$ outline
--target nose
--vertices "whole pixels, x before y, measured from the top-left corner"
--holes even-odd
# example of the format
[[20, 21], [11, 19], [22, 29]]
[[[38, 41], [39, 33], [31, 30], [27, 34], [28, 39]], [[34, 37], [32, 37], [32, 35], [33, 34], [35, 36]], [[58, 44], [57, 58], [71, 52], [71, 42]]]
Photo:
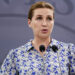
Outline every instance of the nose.
[[42, 26], [46, 27], [47, 25], [47, 24], [46, 20], [43, 20], [42, 22]]

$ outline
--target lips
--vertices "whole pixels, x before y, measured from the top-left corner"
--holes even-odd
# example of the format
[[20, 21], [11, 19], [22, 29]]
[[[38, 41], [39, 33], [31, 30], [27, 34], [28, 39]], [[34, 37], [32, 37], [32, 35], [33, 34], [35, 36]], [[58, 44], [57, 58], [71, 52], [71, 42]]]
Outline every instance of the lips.
[[47, 33], [48, 31], [48, 29], [42, 29], [42, 31], [41, 29], [42, 33]]

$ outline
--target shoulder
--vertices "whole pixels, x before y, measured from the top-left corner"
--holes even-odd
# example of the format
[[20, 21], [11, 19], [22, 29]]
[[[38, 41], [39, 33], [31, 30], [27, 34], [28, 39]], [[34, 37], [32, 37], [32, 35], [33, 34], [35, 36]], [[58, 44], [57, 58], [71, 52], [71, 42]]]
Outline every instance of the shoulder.
[[14, 49], [11, 49], [8, 54], [10, 57], [10, 55], [13, 56], [18, 54], [18, 55], [22, 53], [26, 53], [28, 49], [29, 50], [32, 46], [31, 41], [30, 39], [26, 44], [20, 46]]
[[31, 40], [28, 41], [28, 42], [23, 45], [20, 46], [14, 49], [12, 49], [14, 50], [10, 52], [13, 52], [14, 54], [19, 53], [17, 54], [25, 53], [32, 47]]
[[75, 51], [75, 45], [72, 43], [67, 43], [60, 41], [59, 41], [55, 39], [53, 39], [55, 44], [59, 47], [57, 48], [62, 48], [66, 49], [73, 50]]

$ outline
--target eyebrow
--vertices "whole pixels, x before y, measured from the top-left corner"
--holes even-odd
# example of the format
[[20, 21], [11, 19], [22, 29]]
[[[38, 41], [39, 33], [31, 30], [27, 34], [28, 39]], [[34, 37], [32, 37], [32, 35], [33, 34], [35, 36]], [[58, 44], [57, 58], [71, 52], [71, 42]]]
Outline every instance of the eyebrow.
[[[51, 15], [47, 15], [49, 17], [53, 17]], [[41, 15], [35, 15], [38, 16], [43, 16]]]
[[35, 15], [38, 16], [43, 16], [41, 15]]

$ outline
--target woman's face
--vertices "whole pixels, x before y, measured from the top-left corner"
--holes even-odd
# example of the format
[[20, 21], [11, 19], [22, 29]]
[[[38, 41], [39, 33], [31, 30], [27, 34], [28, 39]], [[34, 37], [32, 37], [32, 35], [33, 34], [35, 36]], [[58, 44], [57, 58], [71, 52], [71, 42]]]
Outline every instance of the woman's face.
[[53, 10], [51, 10], [48, 8], [37, 8], [39, 9], [35, 9], [33, 15], [32, 19], [30, 20], [29, 18], [28, 21], [29, 27], [33, 30], [34, 36], [35, 37], [43, 38], [47, 38], [50, 37], [53, 27], [54, 23], [53, 12]]

